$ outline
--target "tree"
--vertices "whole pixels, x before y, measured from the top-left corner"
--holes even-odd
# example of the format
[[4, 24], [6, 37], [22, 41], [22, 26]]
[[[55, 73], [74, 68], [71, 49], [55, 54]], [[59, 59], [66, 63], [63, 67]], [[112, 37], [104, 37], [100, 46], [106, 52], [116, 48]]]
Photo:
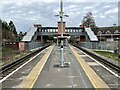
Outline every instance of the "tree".
[[2, 29], [2, 20], [0, 18], [0, 29]]
[[0, 18], [0, 33], [1, 31], [0, 36], [0, 47], [2, 44], [2, 20]]
[[92, 12], [88, 12], [88, 14], [87, 12], [83, 19], [82, 24], [83, 26], [90, 27], [96, 27], [96, 25], [92, 15]]
[[15, 41], [14, 33], [11, 31], [10, 27], [6, 21], [2, 21], [1, 19], [2, 23], [2, 40], [5, 41], [3, 40], [7, 41], [5, 40], [10, 41]]
[[116, 27], [118, 25], [115, 23], [114, 22], [113, 27]]
[[10, 29], [14, 34], [16, 37], [17, 33], [16, 28], [12, 20], [11, 22], [10, 20], [9, 25]]
[[26, 32], [22, 35], [24, 36], [28, 33]]
[[5, 30], [10, 30], [10, 28], [6, 21], [2, 21], [2, 29]]
[[23, 37], [23, 33], [22, 30], [19, 34], [19, 41], [21, 41]]

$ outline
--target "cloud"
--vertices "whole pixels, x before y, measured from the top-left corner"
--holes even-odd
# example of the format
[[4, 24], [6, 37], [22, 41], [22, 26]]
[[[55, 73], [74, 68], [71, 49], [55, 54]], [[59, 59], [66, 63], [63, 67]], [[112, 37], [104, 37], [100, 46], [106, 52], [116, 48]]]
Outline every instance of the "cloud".
[[96, 10], [92, 10], [93, 15], [98, 13], [98, 11]]
[[[3, 0], [2, 3], [2, 19], [5, 20], [9, 22], [11, 19], [15, 24], [16, 26], [18, 31], [25, 31], [29, 29], [33, 24], [38, 23], [42, 24], [42, 26], [57, 26], [57, 21], [59, 21], [59, 17], [55, 17], [56, 14], [59, 14], [59, 4], [59, 0], [28, 0], [30, 1], [22, 0]], [[117, 22], [117, 14], [118, 10], [117, 7], [117, 3], [111, 2], [90, 2], [87, 0], [83, 0], [84, 2], [78, 2], [82, 0], [76, 0], [74, 3], [73, 0], [63, 0], [65, 1], [63, 5], [64, 5], [64, 14], [70, 15], [69, 16], [68, 18], [64, 18], [64, 21], [66, 21], [67, 26], [78, 26], [81, 22], [83, 18], [84, 15], [89, 11], [93, 13], [93, 18], [94, 16], [97, 25], [100, 26], [105, 25], [109, 26], [113, 23]], [[107, 22], [103, 22], [104, 19]], [[112, 19], [112, 20], [110, 19], [111, 17]], [[110, 15], [109, 17], [107, 16]]]
[[114, 9], [106, 11], [105, 14], [105, 15], [114, 14], [118, 14], [118, 8], [114, 8]]
[[69, 8], [75, 8], [77, 6], [75, 5], [69, 5], [68, 9]]
[[109, 8], [111, 6], [107, 5], [105, 6], [103, 7], [105, 8]]
[[85, 7], [84, 10], [89, 9], [93, 9], [95, 7], [90, 6], [92, 7], [88, 6], [90, 7]]
[[106, 16], [105, 15], [101, 15], [98, 17], [102, 18], [106, 18]]
[[34, 14], [34, 11], [29, 11], [28, 14]]

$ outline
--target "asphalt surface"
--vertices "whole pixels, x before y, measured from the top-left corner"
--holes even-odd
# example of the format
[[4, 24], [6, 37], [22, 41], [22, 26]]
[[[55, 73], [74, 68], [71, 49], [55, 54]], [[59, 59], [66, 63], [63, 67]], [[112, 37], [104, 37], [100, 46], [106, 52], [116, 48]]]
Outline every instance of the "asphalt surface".
[[64, 58], [65, 62], [69, 62], [70, 63], [69, 67], [59, 68], [61, 67], [54, 67], [54, 65], [58, 65], [60, 61], [61, 58], [59, 57], [61, 56], [60, 53], [60, 47], [55, 47], [49, 58], [42, 71], [35, 84], [33, 88], [93, 88], [93, 86], [89, 80], [85, 73], [76, 59], [72, 53], [69, 47], [65, 47], [64, 50], [64, 56], [65, 56]]

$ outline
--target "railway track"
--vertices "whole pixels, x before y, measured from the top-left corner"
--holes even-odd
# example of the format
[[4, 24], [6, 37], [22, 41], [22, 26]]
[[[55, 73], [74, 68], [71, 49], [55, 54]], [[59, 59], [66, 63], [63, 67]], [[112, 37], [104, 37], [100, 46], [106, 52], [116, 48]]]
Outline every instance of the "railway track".
[[112, 63], [113, 62], [110, 62], [103, 58], [95, 54], [94, 53], [87, 50], [83, 48], [76, 45], [72, 45], [74, 46], [81, 50], [95, 59], [104, 65], [111, 69], [111, 70], [119, 75], [120, 73], [120, 66]]
[[46, 48], [52, 44], [48, 44], [39, 49], [23, 57], [12, 62], [5, 65], [0, 68], [0, 75], [2, 78], [6, 76], [14, 70], [16, 69], [24, 63], [29, 59], [37, 54], [41, 51], [45, 49]]

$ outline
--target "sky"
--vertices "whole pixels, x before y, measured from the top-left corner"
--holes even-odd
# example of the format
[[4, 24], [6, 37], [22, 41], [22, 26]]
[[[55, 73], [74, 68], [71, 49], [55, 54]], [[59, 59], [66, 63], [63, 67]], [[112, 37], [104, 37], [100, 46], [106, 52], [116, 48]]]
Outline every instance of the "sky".
[[[59, 17], [55, 17], [56, 14], [59, 14], [60, 5], [59, 1], [61, 0], [2, 0], [0, 4], [1, 4], [0, 7], [0, 17], [1, 19], [7, 21], [9, 24], [9, 22], [11, 19], [14, 23], [18, 32], [22, 31], [23, 32], [27, 32], [31, 26], [32, 26], [35, 24], [40, 24], [43, 26], [57, 26], [57, 22], [60, 21]], [[118, 24], [118, 4], [119, 0], [63, 0], [64, 11], [64, 15], [65, 14], [69, 15], [69, 17], [64, 17], [64, 21], [66, 22], [66, 26], [73, 26], [78, 27], [81, 23], [83, 18], [87, 12], [92, 12], [95, 22], [98, 27], [107, 27], [111, 26], [115, 23]]]

